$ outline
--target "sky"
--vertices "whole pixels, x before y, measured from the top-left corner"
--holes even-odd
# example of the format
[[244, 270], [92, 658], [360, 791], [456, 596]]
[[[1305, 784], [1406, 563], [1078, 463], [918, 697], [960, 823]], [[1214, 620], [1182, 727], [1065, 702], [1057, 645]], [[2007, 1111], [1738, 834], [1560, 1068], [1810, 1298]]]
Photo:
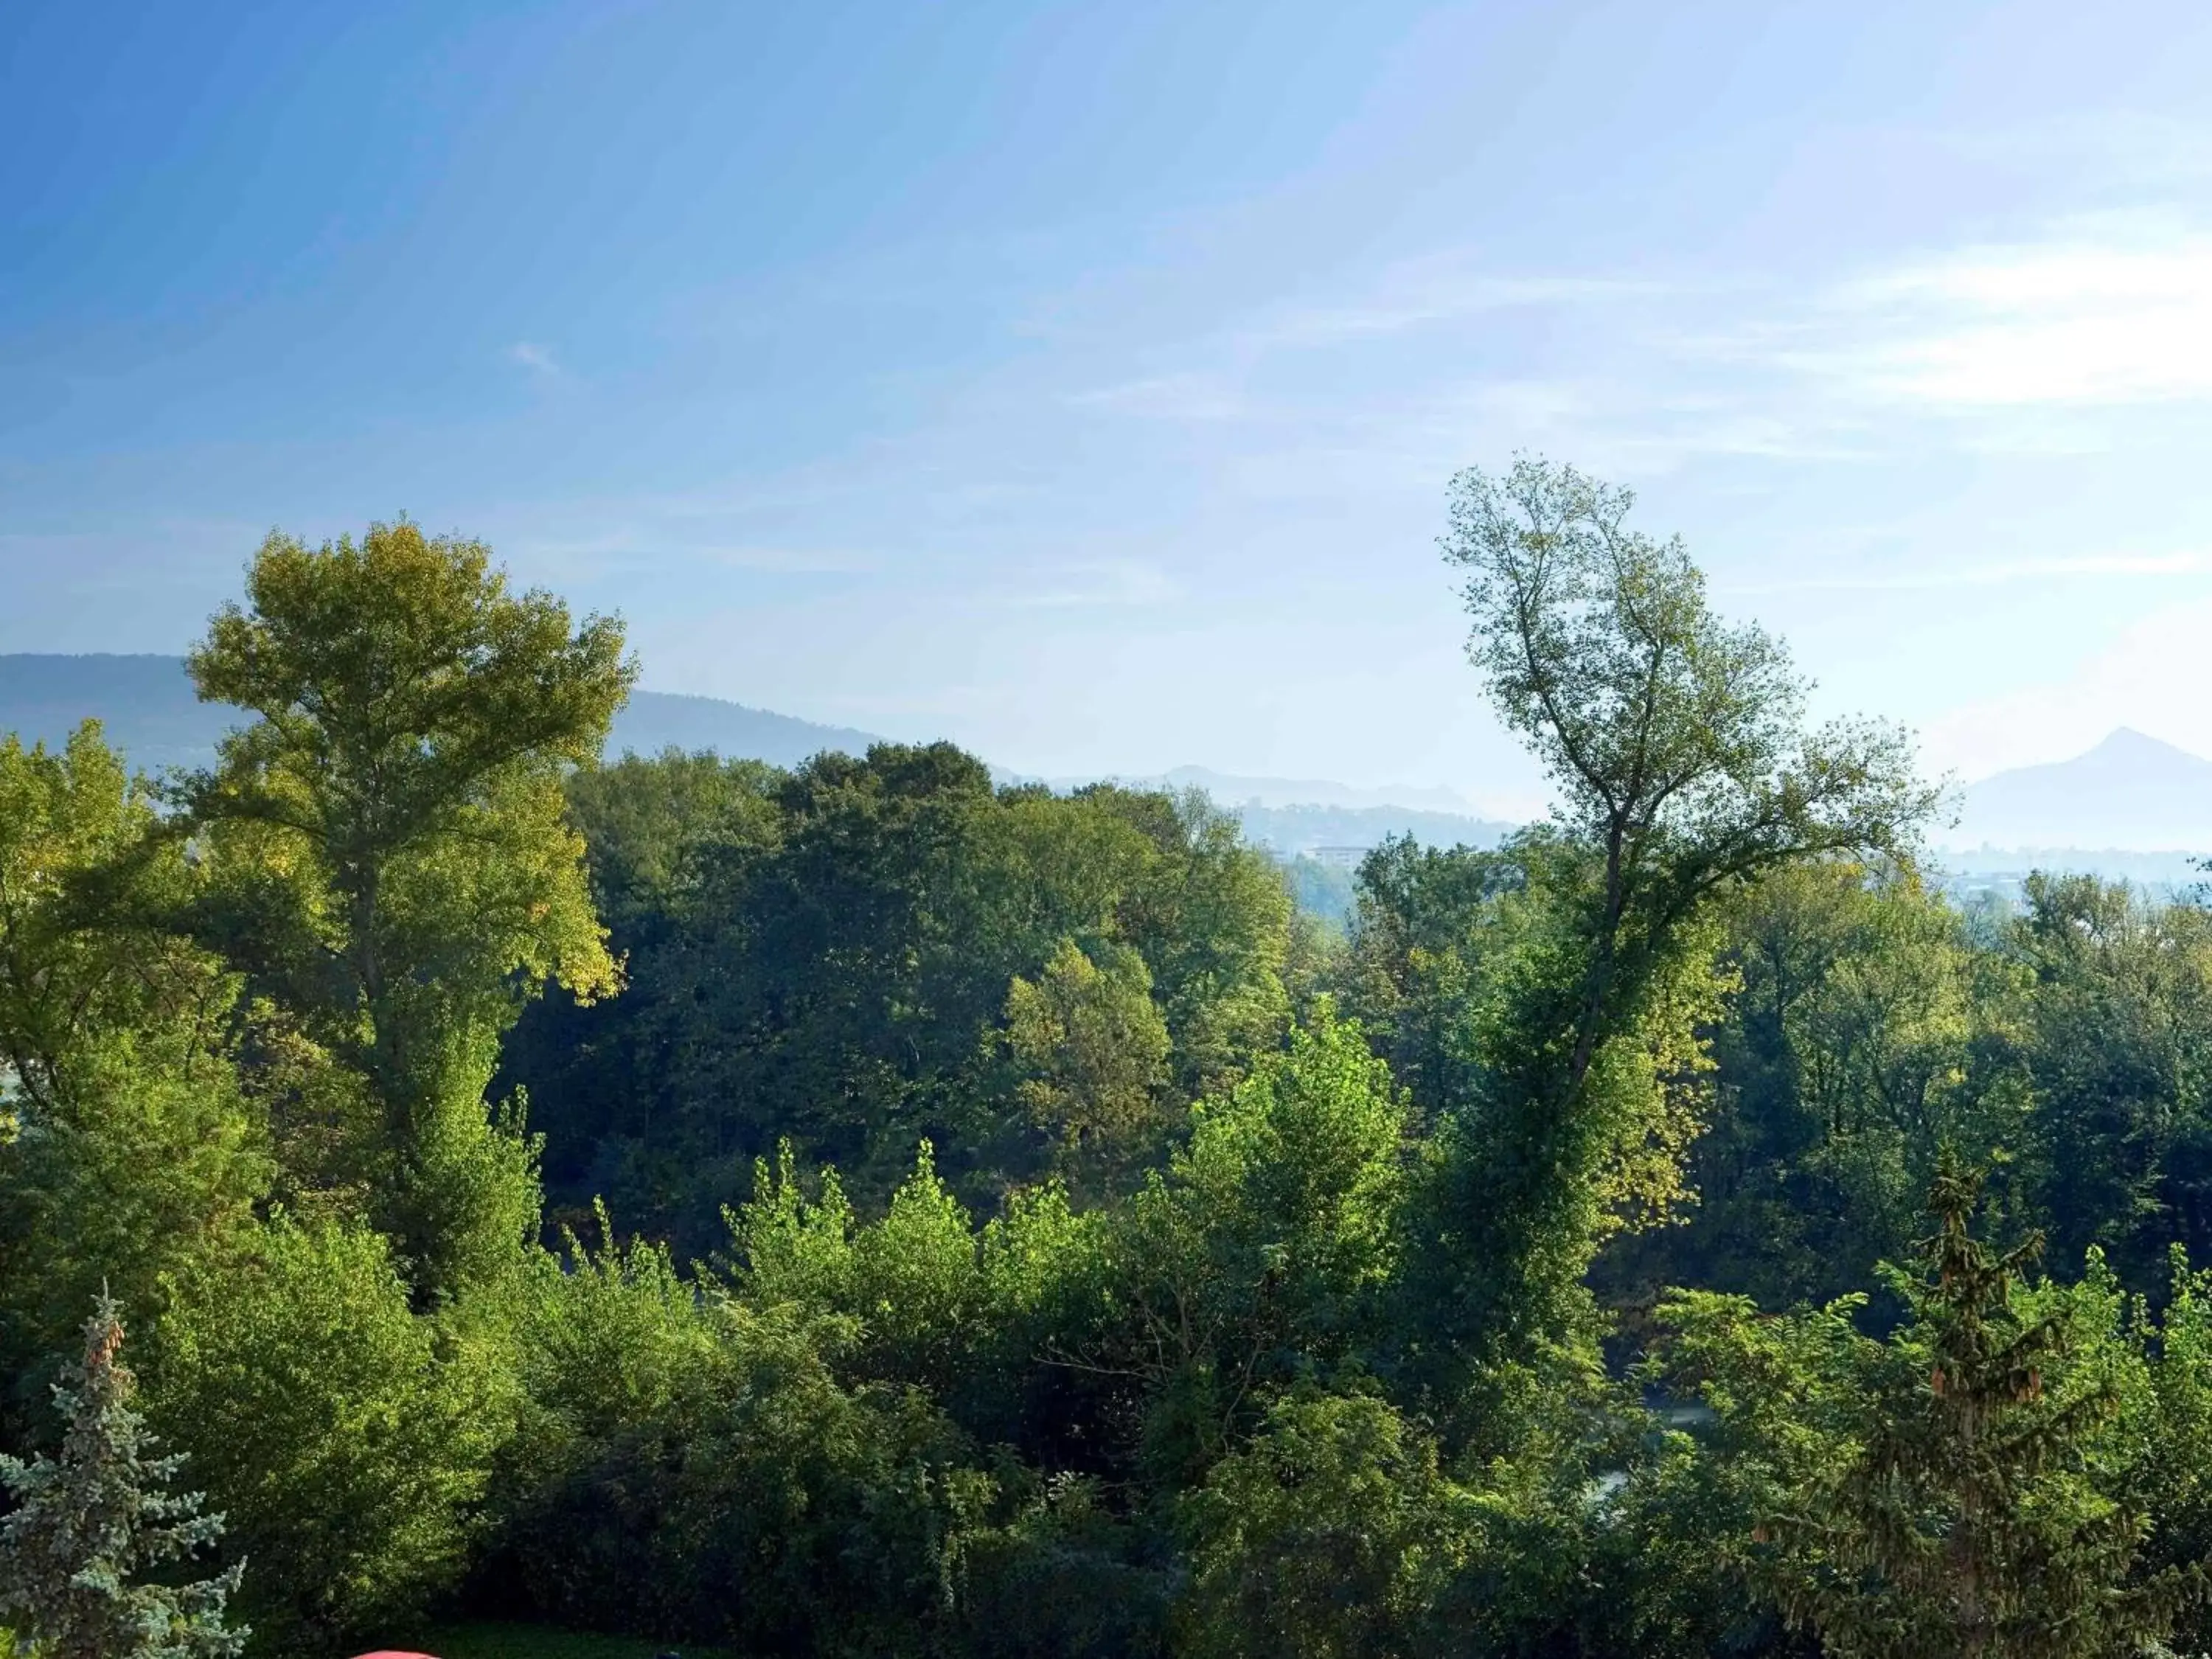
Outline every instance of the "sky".
[[1723, 610], [1785, 635], [1822, 708], [1908, 722], [1930, 770], [1966, 778], [2081, 751], [2118, 725], [2212, 751], [2212, 9], [2197, 3], [750, 3], [125, 5], [15, 0], [0, 18], [0, 651], [182, 650], [272, 526], [317, 541], [398, 516], [488, 540], [519, 579], [626, 619], [645, 683], [909, 738], [951, 737], [1006, 768], [1055, 776], [1215, 769], [1453, 789], [1485, 811], [1527, 811], [1542, 783], [1484, 706], [1438, 534], [1451, 474], [1534, 451], [1635, 489], [1644, 529], [1684, 535]]

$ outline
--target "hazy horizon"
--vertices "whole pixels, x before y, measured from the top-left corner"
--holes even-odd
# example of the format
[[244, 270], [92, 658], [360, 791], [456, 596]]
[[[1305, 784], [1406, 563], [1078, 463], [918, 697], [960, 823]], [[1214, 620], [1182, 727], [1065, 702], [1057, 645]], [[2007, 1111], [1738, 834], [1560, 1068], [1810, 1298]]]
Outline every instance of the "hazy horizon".
[[[1960, 790], [1927, 829], [1939, 862], [1956, 872], [2052, 864], [2091, 868], [2135, 877], [2161, 858], [2194, 864], [2192, 849], [2212, 849], [2212, 760], [2123, 726], [2080, 755], [1972, 779], [1953, 779]], [[1482, 844], [1540, 812], [1500, 811], [1476, 795], [1401, 783], [1359, 787], [1333, 780], [1236, 774], [1192, 763], [1158, 771], [1042, 775], [991, 763], [1001, 784], [1044, 784], [1062, 793], [1102, 780], [1141, 787], [1197, 788], [1245, 818], [1247, 833], [1279, 848], [1334, 847], [1402, 832], [1440, 846], [1471, 837]], [[222, 712], [196, 700], [179, 657], [158, 653], [0, 653], [0, 731], [57, 744], [88, 714], [106, 722], [108, 739], [134, 764], [151, 768], [211, 764]], [[885, 734], [821, 726], [780, 711], [639, 687], [615, 721], [606, 753], [656, 754], [671, 746], [796, 764], [825, 745], [858, 754]], [[147, 665], [167, 667], [149, 678]]]

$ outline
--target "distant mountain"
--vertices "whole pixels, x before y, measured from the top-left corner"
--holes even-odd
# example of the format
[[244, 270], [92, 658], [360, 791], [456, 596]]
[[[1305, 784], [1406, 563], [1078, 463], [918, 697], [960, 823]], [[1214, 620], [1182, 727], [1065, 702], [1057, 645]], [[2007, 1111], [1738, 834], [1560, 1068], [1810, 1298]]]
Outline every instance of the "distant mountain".
[[624, 710], [615, 718], [607, 747], [610, 757], [629, 752], [649, 755], [672, 746], [689, 750], [712, 750], [726, 757], [758, 759], [785, 767], [795, 766], [817, 754], [830, 750], [858, 756], [885, 738], [858, 730], [821, 724], [703, 696], [635, 691]]
[[58, 747], [88, 716], [101, 720], [106, 738], [138, 769], [154, 773], [169, 766], [204, 766], [211, 763], [216, 740], [240, 720], [239, 711], [226, 706], [199, 703], [178, 657], [157, 655], [81, 655], [0, 654], [0, 731]]
[[[1200, 790], [1222, 807], [1326, 807], [1352, 810], [1382, 809], [1465, 817], [1480, 817], [1479, 805], [1456, 791], [1431, 786], [1394, 785], [1377, 787], [1350, 786], [1330, 781], [1227, 774], [1200, 766], [1185, 764], [1158, 774], [1112, 774], [1108, 781], [1135, 789]], [[1041, 776], [994, 769], [1001, 783], [1041, 783], [1062, 793], [1099, 781], [1098, 775]]]
[[1425, 811], [1397, 805], [1346, 807], [1307, 803], [1275, 806], [1249, 801], [1229, 808], [1239, 816], [1246, 836], [1285, 857], [1308, 855], [1342, 863], [1391, 836], [1407, 836], [1427, 846], [1492, 848], [1519, 826], [1510, 823], [1458, 813]]
[[1154, 781], [1173, 789], [1200, 788], [1224, 806], [1240, 806], [1250, 804], [1273, 807], [1310, 806], [1417, 811], [1471, 818], [1474, 803], [1453, 790], [1428, 787], [1396, 785], [1382, 787], [1358, 787], [1329, 781], [1231, 775], [1194, 765], [1175, 768]]
[[[243, 718], [235, 708], [198, 702], [180, 658], [170, 656], [0, 654], [0, 732], [58, 744], [88, 716], [100, 718], [109, 740], [137, 768], [153, 772], [169, 766], [210, 765], [218, 738]], [[825, 749], [859, 754], [879, 738], [860, 731], [822, 725], [712, 698], [639, 690], [614, 723], [606, 751], [653, 753], [671, 745], [792, 766]]]
[[[1247, 838], [1266, 846], [1285, 860], [1313, 855], [1344, 866], [1389, 836], [1409, 835], [1427, 846], [1492, 848], [1519, 824], [1480, 815], [1467, 798], [1449, 789], [1415, 786], [1359, 787], [1331, 781], [1235, 775], [1188, 764], [1160, 774], [1116, 776], [1111, 781], [1133, 788], [1197, 789], [1239, 818]], [[1063, 792], [1096, 781], [1087, 775], [1039, 779], [999, 769], [994, 774], [1002, 783], [1042, 783]]]
[[[2129, 728], [2119, 728], [2085, 754], [2067, 761], [2005, 770], [1966, 789], [1960, 823], [1941, 838], [1955, 848], [2037, 849], [2040, 854], [2096, 848], [2118, 853], [2212, 851], [2212, 763]], [[2058, 860], [2045, 855], [2036, 860], [2047, 867]], [[2086, 868], [2095, 860], [2076, 860]]]

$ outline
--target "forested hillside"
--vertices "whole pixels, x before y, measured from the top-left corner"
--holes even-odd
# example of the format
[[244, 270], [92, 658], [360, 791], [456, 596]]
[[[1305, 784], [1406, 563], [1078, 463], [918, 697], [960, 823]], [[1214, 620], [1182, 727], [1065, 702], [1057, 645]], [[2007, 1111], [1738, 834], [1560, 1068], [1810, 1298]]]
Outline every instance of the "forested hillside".
[[[782, 767], [682, 750], [600, 761], [638, 671], [619, 623], [510, 586], [485, 548], [392, 525], [319, 549], [273, 537], [188, 660], [198, 695], [245, 714], [207, 765], [151, 786], [88, 723], [61, 744], [0, 740], [0, 1619], [52, 1654], [322, 1656], [401, 1641], [456, 1612], [773, 1655], [1278, 1656], [2121, 1655], [2212, 1643], [2212, 918], [2084, 877], [2034, 878], [2020, 915], [1958, 908], [1920, 875], [1921, 833], [1936, 802], [1900, 732], [1869, 720], [1814, 726], [1782, 644], [1714, 614], [1687, 554], [1630, 527], [1630, 497], [1562, 467], [1455, 480], [1443, 550], [1463, 585], [1473, 672], [1558, 786], [1556, 817], [1480, 848], [1390, 839], [1359, 864], [1343, 930], [1301, 913], [1275, 860], [1197, 794], [1005, 786], [955, 746], [879, 744]], [[134, 1413], [182, 1464], [142, 1455]]]

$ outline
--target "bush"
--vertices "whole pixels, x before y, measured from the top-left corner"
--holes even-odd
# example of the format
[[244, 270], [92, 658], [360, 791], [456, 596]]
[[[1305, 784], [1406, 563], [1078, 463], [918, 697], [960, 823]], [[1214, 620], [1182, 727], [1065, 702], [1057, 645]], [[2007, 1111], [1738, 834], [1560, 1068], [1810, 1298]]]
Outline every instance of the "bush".
[[263, 1650], [279, 1651], [412, 1616], [459, 1576], [472, 1515], [511, 1408], [503, 1350], [410, 1313], [408, 1293], [381, 1236], [334, 1224], [305, 1227], [279, 1216], [240, 1269], [180, 1284], [162, 1338], [153, 1406], [166, 1437], [185, 1451], [230, 1528], [226, 1547], [252, 1563], [243, 1601]]
[[1004, 1524], [972, 1534], [963, 1544], [959, 1564], [959, 1652], [974, 1659], [1146, 1659], [1164, 1652], [1173, 1567], [1164, 1541], [1107, 1509], [1096, 1482], [1064, 1474], [1042, 1482]]
[[1186, 1498], [1182, 1512], [1189, 1542], [1190, 1583], [1180, 1609], [1181, 1650], [1198, 1659], [1346, 1659], [1399, 1654], [1455, 1563], [1457, 1539], [1439, 1510], [1450, 1493], [1438, 1474], [1435, 1450], [1382, 1401], [1365, 1396], [1300, 1395], [1276, 1403], [1262, 1435], [1218, 1462], [1206, 1486]]
[[919, 1392], [891, 1385], [846, 1386], [836, 1372], [850, 1353], [858, 1328], [850, 1318], [792, 1299], [760, 1306], [694, 1287], [677, 1273], [665, 1251], [643, 1243], [591, 1251], [572, 1243], [568, 1268], [536, 1279], [521, 1326], [523, 1426], [500, 1479], [501, 1564], [536, 1613], [561, 1624], [734, 1644], [749, 1652], [916, 1652], [943, 1626], [961, 1540], [981, 1522], [997, 1487], [954, 1426]]

